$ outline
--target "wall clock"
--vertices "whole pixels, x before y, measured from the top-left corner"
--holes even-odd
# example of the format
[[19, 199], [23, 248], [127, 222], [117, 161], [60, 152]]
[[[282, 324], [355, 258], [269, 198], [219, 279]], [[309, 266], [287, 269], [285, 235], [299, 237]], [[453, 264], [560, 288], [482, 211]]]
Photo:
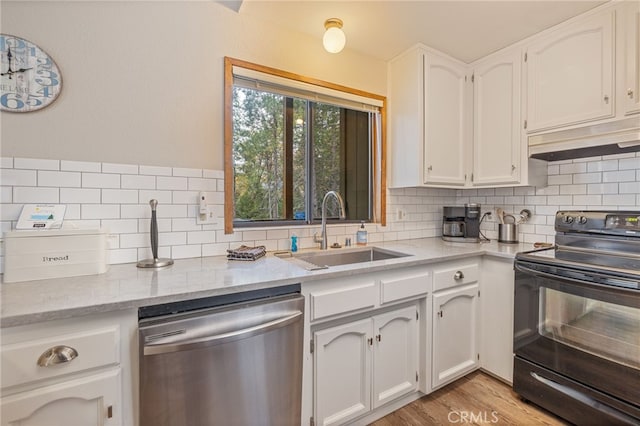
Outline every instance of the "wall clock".
[[5, 34], [0, 34], [0, 110], [15, 112], [28, 112], [41, 109], [52, 103], [60, 93], [62, 85], [62, 79], [59, 69], [51, 57], [36, 45], [22, 38]]

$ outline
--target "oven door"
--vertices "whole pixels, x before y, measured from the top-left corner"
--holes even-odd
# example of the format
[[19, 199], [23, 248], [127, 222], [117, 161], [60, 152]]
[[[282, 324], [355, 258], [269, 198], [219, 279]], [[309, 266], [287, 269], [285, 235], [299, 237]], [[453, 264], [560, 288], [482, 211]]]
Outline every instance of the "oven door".
[[[514, 352], [519, 365], [532, 364], [547, 370], [565, 379], [602, 394], [608, 405], [619, 405], [618, 409], [640, 420], [640, 317], [640, 293], [637, 280], [603, 274], [593, 271], [566, 268], [559, 264], [530, 262], [519, 259], [515, 264]], [[543, 375], [531, 371], [529, 375], [543, 388], [550, 383], [537, 379]], [[522, 377], [522, 372], [514, 372], [514, 389], [518, 392], [515, 375]]]

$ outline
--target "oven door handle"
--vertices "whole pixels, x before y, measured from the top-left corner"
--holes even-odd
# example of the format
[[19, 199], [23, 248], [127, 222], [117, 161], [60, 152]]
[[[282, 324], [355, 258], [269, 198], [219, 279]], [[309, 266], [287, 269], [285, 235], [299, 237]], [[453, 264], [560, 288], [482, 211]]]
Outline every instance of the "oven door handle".
[[604, 412], [625, 423], [634, 424], [637, 420], [623, 413], [618, 410], [607, 405], [577, 390], [561, 384], [547, 378], [541, 376], [534, 372], [530, 372], [530, 374], [535, 380], [569, 397], [595, 409], [599, 411]]
[[[593, 281], [585, 280], [581, 280], [575, 277], [566, 276], [561, 274], [554, 274], [525, 266], [520, 262], [516, 261], [513, 267], [517, 270], [532, 275], [552, 279], [562, 279], [576, 283], [593, 287], [610, 290], [614, 288], [618, 291], [637, 295], [638, 291], [633, 288], [618, 286], [613, 287], [609, 285], [604, 285]], [[588, 273], [584, 274], [588, 276]], [[594, 273], [593, 275], [598, 275]]]
[[264, 323], [242, 329], [210, 336], [198, 338], [188, 339], [158, 344], [145, 344], [143, 350], [143, 355], [155, 355], [159, 354], [192, 350], [242, 339], [265, 333], [271, 330], [289, 325], [298, 320], [302, 315], [302, 311], [296, 311], [295, 313]]

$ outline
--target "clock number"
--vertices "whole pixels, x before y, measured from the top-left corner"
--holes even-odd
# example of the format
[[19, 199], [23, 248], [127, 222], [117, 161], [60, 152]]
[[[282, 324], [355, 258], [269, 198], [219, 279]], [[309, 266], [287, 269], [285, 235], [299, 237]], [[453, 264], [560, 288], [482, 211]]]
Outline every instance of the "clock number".
[[41, 95], [40, 97], [44, 97], [47, 98], [51, 96], [52, 95], [49, 90], [49, 86], [43, 86], [41, 89], [36, 91], [35, 93]]
[[40, 65], [40, 68], [46, 69], [50, 69], [52, 64], [52, 62], [50, 58], [48, 58], [38, 57], [37, 60], [38, 65]]
[[24, 102], [20, 98], [20, 96], [14, 93], [6, 93], [0, 97], [0, 104], [4, 107], [8, 109], [14, 109], [18, 110], [24, 108]]
[[59, 80], [57, 80], [57, 74], [51, 71], [43, 70], [38, 70], [37, 74], [43, 78], [35, 78], [35, 82], [43, 86], [56, 86], [59, 84]]
[[29, 96], [26, 103], [31, 107], [36, 107], [40, 105], [42, 105], [42, 101], [36, 97], [29, 95]]

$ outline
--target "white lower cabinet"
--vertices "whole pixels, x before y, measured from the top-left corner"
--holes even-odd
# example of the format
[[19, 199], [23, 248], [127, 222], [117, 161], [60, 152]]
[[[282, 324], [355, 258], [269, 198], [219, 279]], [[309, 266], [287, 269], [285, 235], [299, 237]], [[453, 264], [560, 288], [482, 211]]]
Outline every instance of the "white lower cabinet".
[[121, 415], [120, 388], [121, 384], [119, 367], [104, 373], [75, 379], [2, 398], [2, 426], [57, 426], [80, 425], [85, 426], [122, 425]]
[[314, 417], [316, 425], [334, 425], [346, 423], [394, 399], [417, 390], [418, 378], [418, 311], [417, 304], [379, 314], [372, 317], [318, 330], [313, 333], [314, 349]]
[[0, 364], [2, 375], [0, 407], [0, 425], [5, 426], [64, 426], [68, 425], [95, 426], [135, 425], [134, 405], [137, 398], [136, 382], [133, 378], [137, 371], [137, 349], [134, 343], [136, 338], [137, 316], [134, 310], [118, 312], [37, 323], [1, 329]]
[[478, 305], [478, 282], [470, 284], [434, 292], [433, 301], [432, 388], [439, 387], [460, 377], [478, 367], [477, 319]]
[[514, 279], [513, 260], [485, 257], [483, 261], [480, 306], [480, 365], [482, 369], [507, 382], [512, 383], [513, 371], [513, 325], [514, 303]]

